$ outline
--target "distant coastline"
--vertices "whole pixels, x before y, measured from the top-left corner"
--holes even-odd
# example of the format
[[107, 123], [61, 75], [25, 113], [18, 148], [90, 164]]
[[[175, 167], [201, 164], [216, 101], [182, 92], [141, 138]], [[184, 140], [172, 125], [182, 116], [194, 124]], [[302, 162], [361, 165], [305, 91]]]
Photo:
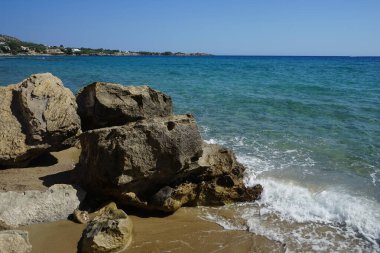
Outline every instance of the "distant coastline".
[[168, 51], [164, 52], [136, 51], [128, 51], [107, 49], [99, 48], [97, 49], [81, 47], [77, 48], [71, 47], [66, 47], [62, 45], [56, 46], [52, 46], [23, 41], [17, 38], [5, 35], [0, 35], [0, 56], [210, 56], [211, 54], [200, 52], [191, 53], [175, 52]]

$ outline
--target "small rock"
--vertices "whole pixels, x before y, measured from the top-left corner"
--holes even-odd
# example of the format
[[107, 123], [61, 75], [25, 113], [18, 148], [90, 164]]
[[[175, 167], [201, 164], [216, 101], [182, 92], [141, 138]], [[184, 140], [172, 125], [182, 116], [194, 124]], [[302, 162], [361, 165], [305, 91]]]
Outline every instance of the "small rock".
[[117, 209], [116, 203], [111, 203], [93, 214], [96, 216], [93, 219], [87, 226], [83, 233], [81, 241], [81, 248], [83, 253], [107, 253], [120, 252], [129, 246], [132, 240], [132, 231], [133, 227], [132, 222], [125, 212], [120, 209]]
[[90, 220], [89, 215], [87, 211], [82, 211], [78, 209], [75, 209], [73, 215], [73, 217], [74, 221], [75, 221], [82, 224], [87, 224]]

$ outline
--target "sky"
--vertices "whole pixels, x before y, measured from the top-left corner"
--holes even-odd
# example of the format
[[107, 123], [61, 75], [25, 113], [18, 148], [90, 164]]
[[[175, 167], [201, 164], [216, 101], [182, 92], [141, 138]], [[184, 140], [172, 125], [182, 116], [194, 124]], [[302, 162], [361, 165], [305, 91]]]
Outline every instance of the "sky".
[[380, 0], [174, 0], [59, 0], [0, 0], [0, 33], [17, 37], [22, 40], [51, 45], [62, 45], [72, 47], [84, 47], [142, 51], [203, 52], [222, 55], [335, 55], [358, 56], [380, 56]]

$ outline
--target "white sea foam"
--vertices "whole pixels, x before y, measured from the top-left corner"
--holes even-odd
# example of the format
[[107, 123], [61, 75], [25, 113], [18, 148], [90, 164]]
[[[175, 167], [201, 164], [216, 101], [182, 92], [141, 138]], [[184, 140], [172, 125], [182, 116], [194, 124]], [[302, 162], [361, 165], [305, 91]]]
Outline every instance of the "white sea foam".
[[[290, 184], [267, 179], [259, 182], [264, 185], [264, 193], [261, 200], [255, 203], [251, 203], [229, 207], [222, 207], [225, 209], [229, 208], [235, 212], [234, 217], [223, 216], [211, 209], [206, 209], [204, 218], [215, 222], [227, 229], [240, 230], [245, 230], [265, 236], [271, 239], [280, 241], [286, 244], [288, 252], [321, 252], [376, 252], [380, 250], [375, 240], [379, 237], [379, 210], [377, 204], [365, 199], [357, 199], [346, 194], [329, 191], [322, 193], [314, 193], [305, 188]], [[245, 222], [238, 221], [237, 217], [242, 218]]]
[[362, 197], [356, 197], [343, 192], [338, 192], [333, 189], [329, 189], [321, 192], [312, 192], [306, 188], [287, 182], [288, 183], [267, 179], [262, 179], [258, 182], [264, 186], [264, 191], [261, 200], [258, 202], [261, 207], [260, 211], [262, 214], [271, 213], [279, 214], [282, 218], [292, 222], [293, 221], [300, 223], [311, 222], [343, 226], [357, 232], [373, 242], [380, 238], [380, 207], [379, 203]]
[[212, 139], [212, 138], [208, 140], [203, 141], [206, 142], [208, 144], [214, 144], [225, 145], [225, 142], [220, 140]]
[[[256, 207], [239, 207], [240, 216], [247, 222], [243, 225], [208, 212], [205, 218], [216, 222], [227, 229], [247, 229], [252, 232], [286, 243], [292, 251], [304, 250], [308, 251], [350, 251], [359, 252], [380, 251], [378, 243], [380, 239], [380, 203], [365, 196], [358, 196], [354, 193], [337, 186], [322, 187], [317, 190], [300, 184], [296, 181], [278, 179], [268, 176], [267, 171], [291, 169], [296, 166], [302, 168], [302, 173], [312, 175], [315, 162], [308, 156], [303, 154], [296, 150], [288, 150], [282, 153], [274, 150], [269, 157], [263, 156], [269, 152], [259, 148], [252, 154], [238, 154], [236, 158], [247, 167], [245, 181], [246, 185], [262, 184], [264, 188], [262, 199], [256, 203]], [[244, 139], [235, 139], [232, 146], [229, 140], [228, 145], [235, 147], [244, 145]], [[211, 139], [207, 143], [215, 143], [223, 145], [227, 142]], [[376, 173], [372, 173], [371, 177], [374, 185], [376, 184]], [[283, 163], [274, 163], [272, 159], [276, 159]]]
[[372, 180], [372, 184], [375, 186], [376, 186], [376, 182], [379, 181], [377, 177], [377, 173], [379, 173], [380, 171], [380, 170], [378, 170], [372, 173], [370, 173], [370, 176]]

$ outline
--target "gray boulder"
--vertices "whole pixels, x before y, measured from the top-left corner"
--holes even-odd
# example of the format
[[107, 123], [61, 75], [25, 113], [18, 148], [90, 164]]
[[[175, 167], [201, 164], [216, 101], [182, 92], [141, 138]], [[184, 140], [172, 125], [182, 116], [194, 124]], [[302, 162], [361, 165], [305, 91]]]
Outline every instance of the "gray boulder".
[[10, 226], [16, 227], [22, 225], [26, 225], [35, 223], [50, 222], [58, 220], [67, 219], [79, 205], [84, 198], [86, 194], [84, 191], [79, 188], [75, 188], [70, 185], [58, 184], [51, 186], [47, 191], [36, 191], [34, 190], [22, 192], [15, 192], [11, 191], [7, 192], [0, 192], [0, 222]]
[[82, 130], [87, 130], [121, 125], [142, 119], [157, 116], [168, 116], [172, 114], [172, 102], [171, 97], [154, 90], [147, 86], [125, 86], [118, 84], [110, 83], [96, 82], [80, 90], [77, 96], [78, 113], [82, 119]]
[[27, 165], [33, 159], [46, 152], [61, 150], [66, 147], [65, 140], [76, 135], [80, 132], [80, 119], [76, 112], [77, 107], [74, 96], [71, 91], [64, 87], [61, 80], [49, 73], [43, 74], [35, 74], [18, 84], [0, 88], [0, 115], [1, 119], [0, 126], [0, 167], [22, 167]]
[[0, 231], [0, 253], [30, 253], [32, 250], [32, 246], [29, 241], [28, 233], [27, 231], [13, 230], [7, 230], [3, 231]]

